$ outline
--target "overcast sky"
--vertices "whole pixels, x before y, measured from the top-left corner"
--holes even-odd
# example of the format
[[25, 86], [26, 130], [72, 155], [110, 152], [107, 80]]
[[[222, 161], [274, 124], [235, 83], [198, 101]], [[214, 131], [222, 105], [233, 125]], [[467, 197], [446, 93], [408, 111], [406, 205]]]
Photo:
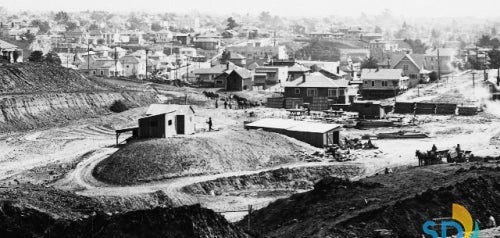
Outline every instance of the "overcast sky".
[[202, 12], [214, 12], [219, 14], [242, 13], [256, 14], [262, 11], [270, 11], [273, 15], [290, 16], [326, 16], [330, 15], [357, 16], [362, 12], [369, 14], [377, 14], [387, 8], [392, 11], [394, 15], [447, 17], [452, 16], [476, 16], [493, 17], [500, 16], [500, 0], [494, 0], [416, 0], [308, 0], [50, 0], [0, 0], [0, 5], [10, 10], [27, 10], [56, 11], [60, 10], [71, 11], [89, 10], [126, 11], [178, 12], [183, 13], [195, 10]]

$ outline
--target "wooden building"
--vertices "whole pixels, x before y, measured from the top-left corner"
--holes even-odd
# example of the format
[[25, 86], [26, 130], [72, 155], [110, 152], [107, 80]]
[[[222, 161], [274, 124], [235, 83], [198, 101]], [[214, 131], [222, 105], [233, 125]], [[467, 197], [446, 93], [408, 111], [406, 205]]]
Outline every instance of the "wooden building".
[[242, 68], [236, 68], [229, 73], [225, 80], [225, 89], [228, 91], [237, 91], [248, 90], [252, 90], [253, 86], [253, 77], [252, 72]]
[[351, 104], [350, 110], [359, 113], [359, 118], [364, 119], [379, 119], [385, 117], [385, 111], [380, 102], [378, 101], [356, 101]]
[[341, 125], [320, 123], [313, 122], [299, 121], [288, 119], [282, 119], [266, 118], [246, 125], [245, 129], [261, 129], [263, 130], [282, 134], [310, 144], [316, 147], [324, 147], [331, 146], [335, 144], [339, 144]]
[[341, 79], [337, 80], [329, 78], [318, 72], [308, 74], [304, 74], [303, 76], [292, 81], [286, 82], [284, 92], [285, 98], [302, 98], [304, 102], [313, 103], [313, 99], [319, 97], [326, 98], [334, 104], [344, 104], [349, 102], [348, 93], [349, 81]]
[[147, 116], [139, 119], [139, 123], [138, 138], [164, 138], [175, 135], [190, 134], [195, 133], [195, 125], [194, 116], [195, 112], [191, 106], [187, 105], [165, 104], [151, 104], [146, 113]]

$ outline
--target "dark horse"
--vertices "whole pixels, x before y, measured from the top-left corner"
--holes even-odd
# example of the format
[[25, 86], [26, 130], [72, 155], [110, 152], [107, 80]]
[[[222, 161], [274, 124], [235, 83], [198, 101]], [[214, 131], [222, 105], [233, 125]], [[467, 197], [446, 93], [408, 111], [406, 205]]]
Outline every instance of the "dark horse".
[[435, 151], [427, 151], [426, 153], [419, 150], [416, 150], [415, 154], [419, 162], [419, 166], [426, 166], [428, 165], [441, 163], [441, 161], [440, 157], [438, 157]]

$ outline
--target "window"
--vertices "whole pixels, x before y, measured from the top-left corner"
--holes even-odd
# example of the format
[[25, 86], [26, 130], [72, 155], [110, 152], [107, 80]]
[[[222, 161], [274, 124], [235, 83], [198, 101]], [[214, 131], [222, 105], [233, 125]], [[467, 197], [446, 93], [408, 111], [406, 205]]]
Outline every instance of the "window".
[[366, 80], [365, 79], [364, 84], [368, 84], [368, 81]]
[[129, 65], [126, 65], [126, 68], [129, 68]]
[[339, 96], [345, 96], [346, 90], [347, 89], [339, 89]]
[[409, 69], [408, 65], [404, 64], [406, 65], [403, 65], [403, 69], [404, 71], [408, 71]]
[[370, 82], [372, 83], [372, 87], [376, 86], [375, 85], [375, 81]]
[[328, 89], [328, 97], [337, 97], [337, 93], [338, 95], [337, 90], [337, 89]]
[[381, 82], [383, 87], [387, 87], [388, 86], [388, 82], [387, 81], [383, 81]]
[[172, 124], [172, 120], [168, 120], [168, 125], [171, 126]]
[[307, 96], [312, 97], [317, 96], [317, 89], [315, 88], [308, 88], [307, 91]]
[[102, 69], [100, 72], [100, 75], [103, 75], [104, 73], [104, 71]]
[[295, 91], [295, 94], [300, 94], [300, 90], [301, 89], [297, 88], [293, 91]]

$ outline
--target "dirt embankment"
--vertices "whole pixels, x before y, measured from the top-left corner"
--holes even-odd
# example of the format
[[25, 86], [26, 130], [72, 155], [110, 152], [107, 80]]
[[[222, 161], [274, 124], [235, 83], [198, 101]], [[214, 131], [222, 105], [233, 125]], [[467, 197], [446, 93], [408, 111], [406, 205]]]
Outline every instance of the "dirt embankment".
[[[331, 178], [320, 181], [311, 192], [295, 195], [287, 199], [281, 199], [252, 214], [252, 232], [265, 237], [375, 237], [375, 229], [387, 229], [392, 231], [399, 237], [421, 237], [422, 231], [422, 225], [427, 219], [442, 217], [451, 217], [451, 203], [458, 203], [466, 207], [471, 213], [473, 218], [478, 220], [483, 224], [487, 224], [488, 212], [500, 219], [500, 182], [500, 170], [494, 165], [489, 164], [485, 167], [478, 167], [467, 165], [456, 166], [446, 164], [420, 168], [414, 168], [392, 174], [375, 176], [354, 182]], [[245, 219], [238, 224], [242, 227], [247, 227], [248, 221]]]
[[305, 190], [309, 190], [313, 188], [314, 184], [323, 178], [330, 176], [345, 178], [351, 178], [359, 175], [362, 171], [361, 167], [354, 165], [332, 165], [328, 166], [303, 167], [289, 168], [282, 168], [275, 170], [262, 172], [257, 174], [228, 177], [200, 183], [198, 183], [182, 188], [185, 193], [208, 195], [212, 194], [221, 195], [245, 193], [257, 193], [257, 197], [261, 193], [267, 191], [282, 190], [290, 191]]
[[247, 237], [243, 231], [229, 223], [221, 216], [210, 210], [203, 208], [198, 205], [174, 208], [162, 207], [146, 210], [140, 210], [114, 214], [100, 204], [96, 200], [52, 189], [30, 185], [22, 185], [22, 187], [0, 192], [0, 237], [93, 237], [187, 237], [201, 237], [205, 238], [228, 237], [240, 238]]
[[41, 64], [26, 63], [24, 64], [12, 64], [0, 66], [0, 132], [35, 129], [36, 128], [61, 125], [75, 119], [86, 118], [109, 113], [109, 106], [116, 100], [121, 100], [131, 107], [144, 106], [158, 101], [156, 93], [149, 91], [143, 91], [123, 90], [118, 87], [103, 82], [98, 79], [89, 79], [75, 71], [56, 66]]
[[260, 131], [241, 131], [226, 130], [218, 132], [213, 132], [190, 136], [140, 141], [129, 144], [98, 164], [92, 174], [101, 181], [114, 184], [131, 184], [182, 176], [216, 173], [231, 171], [254, 170], [298, 161], [300, 158], [298, 154], [314, 152], [314, 148], [304, 143], [279, 134]]

